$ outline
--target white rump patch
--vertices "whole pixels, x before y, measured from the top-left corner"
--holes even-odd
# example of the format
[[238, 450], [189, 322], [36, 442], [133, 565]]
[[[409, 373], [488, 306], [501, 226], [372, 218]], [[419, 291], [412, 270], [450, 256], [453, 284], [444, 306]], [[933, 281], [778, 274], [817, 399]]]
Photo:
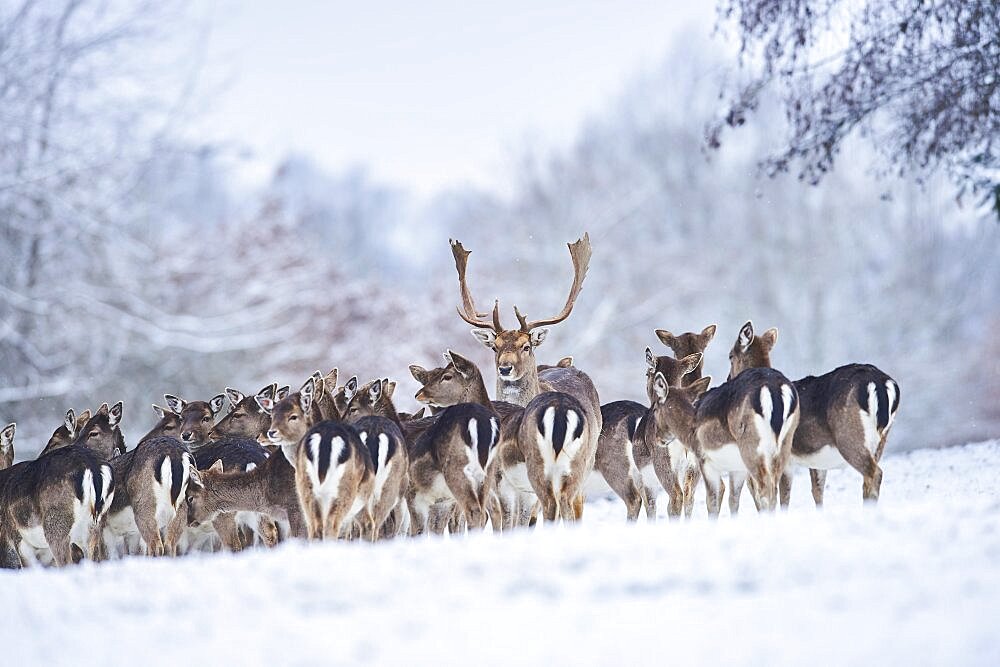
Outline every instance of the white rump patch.
[[384, 486], [390, 475], [392, 463], [388, 462], [389, 438], [385, 433], [378, 434], [378, 449], [377, 460], [378, 470], [375, 477], [373, 496], [372, 500], [373, 504], [378, 503]]
[[[779, 450], [778, 441], [774, 433], [770, 422], [774, 409], [770, 388], [765, 386], [760, 389], [761, 415], [754, 414], [753, 420], [758, 434], [758, 440], [757, 451], [764, 460], [765, 467], [770, 470]], [[741, 459], [741, 466], [745, 471], [745, 465]], [[782, 406], [778, 406], [779, 411]]]
[[330, 466], [326, 473], [324, 481], [320, 482], [318, 469], [319, 451], [322, 440], [321, 434], [313, 434], [306, 445], [310, 448], [312, 456], [311, 460], [307, 459], [306, 463], [308, 476], [312, 486], [312, 491], [320, 505], [322, 515], [326, 516], [333, 501], [338, 497], [340, 482], [346, 469], [346, 464], [336, 464], [343, 449], [347, 446], [344, 440], [339, 436], [334, 437], [330, 442]]
[[890, 428], [893, 422], [896, 410], [898, 410], [898, 404], [894, 411], [893, 406], [896, 400], [897, 392], [897, 388], [895, 384], [892, 380], [887, 380], [886, 383], [887, 395], [889, 411], [888, 416], [888, 421], [885, 430], [886, 432]]
[[476, 418], [471, 418], [468, 423], [468, 429], [470, 436], [470, 445], [466, 450], [468, 463], [463, 467], [463, 472], [469, 481], [472, 488], [478, 496], [482, 487], [485, 476], [484, 470], [479, 460], [478, 451], [478, 422]]
[[865, 448], [874, 455], [878, 447], [879, 437], [877, 426], [878, 402], [877, 387], [875, 382], [869, 382], [868, 387], [868, 399], [867, 412], [864, 410], [859, 410], [862, 425], [864, 433], [864, 442]]

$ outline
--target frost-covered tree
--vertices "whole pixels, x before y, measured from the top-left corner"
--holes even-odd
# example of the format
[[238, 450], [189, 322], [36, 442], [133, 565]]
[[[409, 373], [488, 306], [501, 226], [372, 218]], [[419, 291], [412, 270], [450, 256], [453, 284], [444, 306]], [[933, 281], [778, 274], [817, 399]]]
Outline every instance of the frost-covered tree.
[[708, 144], [717, 148], [723, 128], [742, 126], [767, 93], [779, 92], [790, 129], [786, 142], [762, 161], [771, 174], [795, 168], [802, 179], [814, 184], [830, 171], [847, 137], [855, 133], [869, 137], [882, 156], [885, 169], [922, 178], [942, 167], [957, 184], [960, 198], [966, 191], [1000, 215], [1000, 7], [995, 0], [862, 0], [719, 0], [719, 28], [735, 27], [739, 38], [741, 71], [747, 76], [729, 93], [726, 111], [708, 127]]

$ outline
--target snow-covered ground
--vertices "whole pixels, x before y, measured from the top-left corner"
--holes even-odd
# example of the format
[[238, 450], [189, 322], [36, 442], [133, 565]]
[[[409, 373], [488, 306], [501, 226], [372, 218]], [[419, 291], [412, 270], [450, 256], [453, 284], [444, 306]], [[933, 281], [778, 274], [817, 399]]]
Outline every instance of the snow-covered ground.
[[848, 471], [830, 473], [825, 510], [813, 509], [806, 475], [798, 474], [790, 512], [757, 517], [747, 494], [738, 519], [706, 520], [702, 502], [692, 522], [625, 525], [623, 505], [615, 499], [589, 502], [583, 525], [526, 531], [510, 535], [400, 540], [389, 543], [286, 544], [274, 550], [169, 560], [136, 559], [56, 570], [0, 572], [2, 664], [272, 664], [400, 665], [833, 664], [1000, 664], [1000, 441], [886, 457], [881, 501], [877, 508], [862, 508], [860, 476]]

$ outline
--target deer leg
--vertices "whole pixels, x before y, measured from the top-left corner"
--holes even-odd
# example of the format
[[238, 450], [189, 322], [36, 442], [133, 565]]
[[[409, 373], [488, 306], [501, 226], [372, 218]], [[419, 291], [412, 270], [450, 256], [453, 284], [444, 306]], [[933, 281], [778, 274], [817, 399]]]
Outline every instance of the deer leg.
[[701, 474], [699, 469], [695, 466], [689, 466], [685, 472], [683, 488], [684, 498], [684, 512], [685, 518], [690, 519], [693, 513], [695, 492]]
[[67, 519], [54, 513], [52, 513], [43, 517], [42, 527], [44, 535], [56, 565], [61, 567], [72, 563], [72, 549], [70, 533], [72, 519]]
[[718, 518], [721, 508], [721, 498], [725, 491], [725, 485], [720, 474], [713, 469], [705, 467], [702, 472], [703, 479], [706, 492], [706, 506], [708, 513], [711, 518]]
[[872, 452], [865, 446], [866, 442], [864, 430], [859, 416], [858, 420], [838, 429], [834, 433], [835, 444], [842, 457], [856, 470], [863, 476], [863, 499], [867, 502], [877, 502], [879, 495], [882, 477], [882, 472]]
[[135, 509], [135, 519], [141, 539], [146, 544], [146, 555], [152, 557], [161, 557], [164, 553], [164, 546], [156, 519], [155, 515], [152, 510], [147, 507], [132, 505]]
[[826, 480], [827, 470], [810, 469], [810, 479], [813, 499], [816, 507], [821, 508], [823, 504]]
[[275, 521], [266, 515], [260, 515], [258, 518], [258, 532], [265, 547], [272, 547], [276, 546], [279, 540], [279, 531]]
[[642, 490], [642, 497], [645, 507], [646, 517], [648, 522], [655, 522], [657, 517], [657, 499], [658, 491], [654, 486], [648, 485], [643, 485]]
[[791, 471], [786, 469], [781, 475], [779, 481], [779, 490], [780, 504], [783, 509], [787, 509], [790, 502], [790, 497], [793, 480], [793, 475]]
[[739, 473], [729, 473], [730, 488], [730, 493], [728, 501], [731, 516], [736, 516], [738, 513], [743, 488], [747, 478], [745, 474]]
[[182, 506], [180, 510], [175, 513], [175, 515], [167, 525], [165, 533], [164, 546], [165, 554], [173, 557], [177, 557], [177, 551], [178, 543], [182, 535], [187, 523], [187, 514], [186, 509]]
[[[233, 552], [238, 551], [242, 548], [242, 540], [240, 539], [234, 513], [230, 512], [224, 512], [219, 514], [212, 521], [212, 525], [219, 537], [222, 544], [223, 548]], [[143, 531], [140, 526], [140, 533]]]

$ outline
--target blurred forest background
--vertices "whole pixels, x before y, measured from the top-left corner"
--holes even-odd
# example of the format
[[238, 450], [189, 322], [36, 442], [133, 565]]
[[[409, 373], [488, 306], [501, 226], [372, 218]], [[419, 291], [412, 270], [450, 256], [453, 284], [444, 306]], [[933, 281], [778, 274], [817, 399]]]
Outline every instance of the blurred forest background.
[[637, 75], [602, 112], [583, 125], [571, 147], [522, 151], [509, 183], [495, 189], [462, 185], [419, 200], [403, 184], [375, 182], [360, 167], [329, 174], [307, 154], [288, 155], [264, 186], [247, 191], [232, 181], [233, 147], [188, 142], [178, 130], [188, 116], [186, 68], [157, 47], [178, 31], [198, 33], [161, 4], [70, 1], [0, 3], [0, 422], [18, 421], [18, 459], [37, 452], [69, 407], [79, 410], [123, 398], [129, 444], [155, 421], [149, 406], [167, 392], [204, 400], [230, 385], [248, 393], [273, 380], [298, 386], [313, 369], [398, 379], [398, 408], [412, 409], [415, 388], [407, 364], [438, 365], [447, 347], [479, 360], [492, 390], [492, 359], [455, 313], [459, 290], [447, 239], [457, 237], [472, 251], [469, 282], [481, 303], [499, 296], [508, 325], [515, 303], [531, 316], [559, 310], [572, 276], [566, 244], [589, 230], [594, 250], [590, 273], [571, 319], [553, 328], [538, 356], [548, 362], [569, 354], [594, 377], [603, 401], [644, 398], [644, 347], [666, 354], [652, 330], [697, 331], [714, 322], [720, 329], [708, 351], [706, 371], [722, 382], [728, 371], [727, 354], [743, 321], [781, 330], [773, 361], [793, 379], [851, 362], [873, 362], [900, 381], [903, 405], [889, 448], [898, 450], [965, 442], [1000, 434], [1000, 225], [980, 209], [958, 205], [948, 181], [878, 180], [871, 174], [872, 148], [856, 141], [817, 187], [788, 176], [758, 176], [757, 161], [782, 135], [784, 118], [766, 106], [717, 152], [705, 153], [705, 128], [719, 112], [720, 80], [731, 65], [708, 35], [677, 41], [658, 67]]

